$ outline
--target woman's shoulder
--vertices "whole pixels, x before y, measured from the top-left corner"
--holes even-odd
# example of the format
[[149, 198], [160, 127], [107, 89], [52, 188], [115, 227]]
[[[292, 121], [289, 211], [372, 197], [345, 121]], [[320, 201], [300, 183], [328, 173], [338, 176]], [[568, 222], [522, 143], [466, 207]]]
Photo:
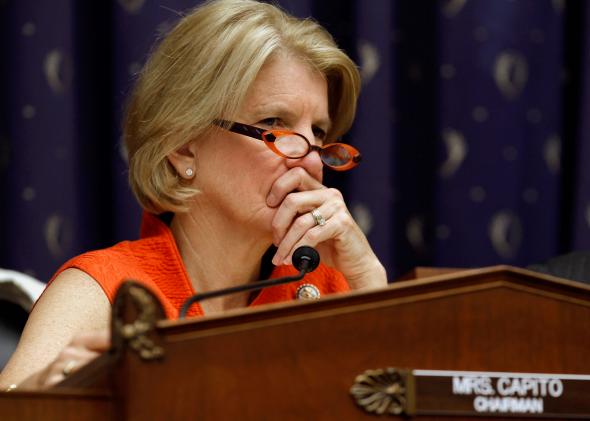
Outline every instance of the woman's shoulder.
[[143, 239], [131, 241], [123, 241], [109, 247], [85, 252], [72, 258], [66, 262], [58, 272], [63, 271], [65, 267], [79, 266], [88, 267], [97, 266], [108, 271], [112, 268], [122, 266], [126, 267], [133, 266], [137, 261], [139, 256], [149, 257], [158, 248], [152, 237], [147, 239]]
[[151, 237], [132, 241], [124, 241], [107, 248], [86, 252], [72, 258], [62, 265], [48, 283], [52, 283], [60, 274], [69, 269], [78, 269], [93, 278], [101, 287], [111, 302], [113, 301], [116, 291], [125, 280], [135, 280], [149, 284], [151, 279], [149, 268], [155, 266], [165, 258], [160, 255], [165, 252], [163, 241], [155, 237]]

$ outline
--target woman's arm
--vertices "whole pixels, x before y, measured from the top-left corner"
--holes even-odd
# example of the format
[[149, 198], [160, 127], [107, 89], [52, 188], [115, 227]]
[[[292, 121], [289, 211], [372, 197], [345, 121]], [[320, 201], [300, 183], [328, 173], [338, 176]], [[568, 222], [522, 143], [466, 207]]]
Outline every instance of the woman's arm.
[[[70, 369], [78, 368], [91, 360], [108, 347], [108, 338], [105, 332], [109, 329], [111, 306], [107, 297], [96, 281], [86, 273], [76, 269], [67, 269], [58, 276], [47, 288], [39, 299], [29, 317], [16, 350], [0, 375], [0, 390], [4, 390], [14, 383], [20, 388], [41, 388], [57, 383], [63, 379], [63, 371], [68, 364]], [[103, 333], [92, 333], [96, 331]]]

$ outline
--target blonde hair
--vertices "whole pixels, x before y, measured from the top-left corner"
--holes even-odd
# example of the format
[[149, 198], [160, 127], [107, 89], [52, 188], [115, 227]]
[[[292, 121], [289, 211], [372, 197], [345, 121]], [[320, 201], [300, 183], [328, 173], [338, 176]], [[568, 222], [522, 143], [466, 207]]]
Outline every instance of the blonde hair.
[[186, 15], [155, 49], [142, 70], [129, 100], [124, 127], [124, 139], [129, 155], [129, 181], [136, 196], [143, 208], [153, 213], [187, 211], [186, 201], [198, 192], [184, 182], [167, 160], [167, 156], [206, 132], [216, 118], [232, 118], [240, 106], [250, 86], [267, 60], [280, 52], [292, 54], [308, 63], [324, 75], [328, 83], [329, 111], [332, 123], [328, 137], [334, 139], [345, 133], [353, 122], [360, 85], [360, 78], [357, 68], [347, 55], [338, 48], [330, 34], [313, 20], [294, 18], [272, 5], [252, 0], [217, 0], [207, 2]]

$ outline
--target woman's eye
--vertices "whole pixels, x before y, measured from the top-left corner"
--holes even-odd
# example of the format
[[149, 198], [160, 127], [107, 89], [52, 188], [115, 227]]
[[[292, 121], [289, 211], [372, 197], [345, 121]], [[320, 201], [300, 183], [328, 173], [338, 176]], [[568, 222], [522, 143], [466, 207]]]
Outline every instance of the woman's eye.
[[280, 119], [275, 117], [270, 117], [272, 118], [266, 118], [262, 120], [257, 123], [272, 128], [274, 128], [280, 125]]
[[318, 139], [322, 140], [322, 141], [326, 140], [327, 133], [326, 135], [326, 133], [323, 129], [316, 127], [313, 129], [314, 136]]

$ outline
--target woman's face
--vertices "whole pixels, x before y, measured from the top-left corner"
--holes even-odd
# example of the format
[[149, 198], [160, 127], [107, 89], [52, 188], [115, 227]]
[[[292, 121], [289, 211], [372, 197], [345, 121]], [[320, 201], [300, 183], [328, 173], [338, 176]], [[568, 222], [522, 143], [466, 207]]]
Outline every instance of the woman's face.
[[[208, 207], [234, 223], [245, 224], [271, 236], [271, 224], [276, 208], [267, 205], [269, 193], [274, 184], [283, 182], [294, 173], [284, 175], [289, 171], [305, 171], [303, 177], [311, 177], [321, 182], [322, 176], [322, 163], [316, 151], [300, 159], [284, 159], [272, 152], [262, 141], [220, 129], [209, 136], [196, 140], [195, 147], [197, 160], [194, 184], [202, 193], [196, 196], [196, 202]], [[282, 128], [295, 131], [305, 136], [310, 142], [320, 144], [328, 131], [330, 123], [328, 108], [327, 83], [322, 75], [298, 58], [280, 55], [272, 59], [264, 65], [248, 92], [242, 106], [232, 120], [264, 128]]]

